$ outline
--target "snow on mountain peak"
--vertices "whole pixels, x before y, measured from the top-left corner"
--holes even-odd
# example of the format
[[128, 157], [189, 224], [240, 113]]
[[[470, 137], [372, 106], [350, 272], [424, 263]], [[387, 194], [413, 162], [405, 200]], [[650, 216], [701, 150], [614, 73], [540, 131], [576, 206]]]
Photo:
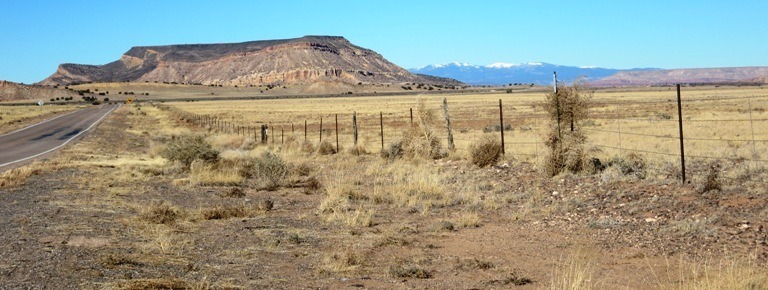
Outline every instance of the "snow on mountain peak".
[[526, 66], [540, 66], [544, 64], [540, 62], [516, 63], [510, 63], [496, 62], [498, 63], [494, 63], [484, 66], [487, 68], [493, 68], [497, 69], [508, 68]]

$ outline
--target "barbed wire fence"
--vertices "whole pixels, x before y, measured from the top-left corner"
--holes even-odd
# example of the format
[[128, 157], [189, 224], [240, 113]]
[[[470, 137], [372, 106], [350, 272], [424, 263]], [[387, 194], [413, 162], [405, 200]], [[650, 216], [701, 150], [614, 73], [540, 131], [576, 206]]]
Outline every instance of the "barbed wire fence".
[[[765, 165], [768, 161], [763, 153], [768, 149], [766, 108], [768, 95], [742, 97], [707, 97], [673, 102], [673, 95], [661, 100], [621, 100], [592, 102], [590, 116], [579, 126], [588, 136], [588, 145], [601, 150], [603, 156], [621, 156], [631, 153], [673, 161], [680, 158], [682, 178], [685, 182], [685, 172], [690, 171], [685, 165], [685, 158], [701, 163], [724, 161]], [[318, 115], [300, 120], [255, 124], [249, 124], [233, 119], [226, 120], [218, 116], [190, 113], [174, 107], [162, 106], [184, 120], [214, 132], [246, 136], [264, 144], [283, 144], [296, 141], [318, 144], [324, 141], [330, 142], [338, 151], [356, 146], [372, 149], [384, 148], [388, 144], [402, 137], [404, 132], [417, 124], [414, 108], [394, 112], [362, 113], [353, 111], [340, 113]], [[447, 107], [431, 107], [426, 109], [435, 117], [435, 132], [453, 151], [468, 154], [472, 145], [484, 135], [494, 134], [502, 141], [505, 156], [537, 162], [545, 155], [544, 134], [550, 124], [546, 112], [534, 105], [524, 108], [520, 106], [505, 106], [500, 98], [498, 103], [478, 104], [453, 104], [446, 98]], [[700, 166], [693, 169], [702, 175], [705, 169]], [[446, 121], [451, 122], [450, 131], [444, 127]], [[720, 105], [718, 110], [707, 110]]]

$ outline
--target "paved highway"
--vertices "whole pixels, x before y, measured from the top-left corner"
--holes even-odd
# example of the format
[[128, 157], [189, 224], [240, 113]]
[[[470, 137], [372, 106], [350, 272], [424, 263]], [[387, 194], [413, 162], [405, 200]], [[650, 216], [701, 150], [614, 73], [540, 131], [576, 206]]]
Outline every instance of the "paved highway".
[[102, 105], [91, 107], [62, 115], [7, 134], [0, 135], [0, 172], [50, 153], [66, 145], [91, 129], [120, 105]]

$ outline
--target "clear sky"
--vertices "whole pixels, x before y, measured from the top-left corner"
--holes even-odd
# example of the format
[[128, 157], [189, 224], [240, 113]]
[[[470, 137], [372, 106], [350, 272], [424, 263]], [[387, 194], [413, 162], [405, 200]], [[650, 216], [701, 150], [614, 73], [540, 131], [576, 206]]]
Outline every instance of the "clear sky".
[[132, 46], [203, 43], [241, 42], [256, 40], [294, 38], [306, 35], [342, 35], [354, 44], [375, 50], [394, 63], [406, 68], [457, 61], [483, 65], [499, 62], [545, 62], [564, 65], [621, 68], [647, 67], [676, 68], [750, 66], [768, 66], [768, 0], [697, 1], [657, 0], [565, 1], [449, 1], [321, 1], [229, 1], [99, 0], [87, 1], [3, 0], [0, 4], [0, 80], [34, 83], [54, 73], [59, 63], [103, 64], [116, 60]]

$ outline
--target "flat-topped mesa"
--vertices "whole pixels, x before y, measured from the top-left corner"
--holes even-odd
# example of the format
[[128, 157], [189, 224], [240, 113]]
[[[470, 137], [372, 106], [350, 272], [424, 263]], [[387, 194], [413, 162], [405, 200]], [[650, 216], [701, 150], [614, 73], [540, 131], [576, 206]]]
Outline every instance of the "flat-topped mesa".
[[104, 65], [95, 66], [91, 65], [61, 64], [56, 73], [39, 83], [46, 85], [92, 82], [172, 82], [186, 84], [221, 85], [269, 85], [307, 83], [319, 81], [336, 81], [348, 83], [391, 83], [414, 82], [434, 82], [434, 80], [413, 74], [402, 68], [388, 61], [375, 51], [354, 45], [343, 37], [333, 36], [307, 36], [294, 39], [255, 41], [238, 43], [216, 44], [194, 44], [133, 47], [118, 60]]

